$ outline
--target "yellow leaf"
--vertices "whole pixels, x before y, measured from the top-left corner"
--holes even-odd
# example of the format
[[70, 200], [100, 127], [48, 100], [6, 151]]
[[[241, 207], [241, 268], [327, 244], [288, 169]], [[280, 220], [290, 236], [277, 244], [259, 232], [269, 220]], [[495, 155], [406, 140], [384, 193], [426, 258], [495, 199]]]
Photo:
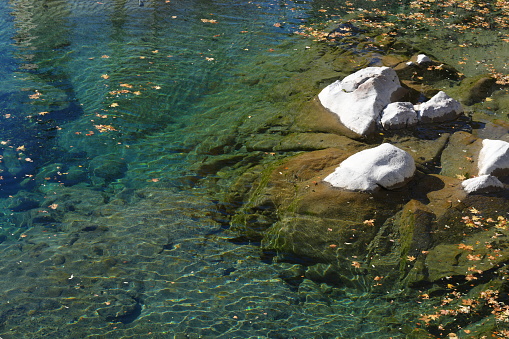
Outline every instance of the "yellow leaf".
[[117, 107], [120, 105], [117, 103], [113, 103], [109, 106], [112, 107]]
[[217, 20], [213, 19], [201, 19], [202, 22], [207, 23], [213, 23], [213, 24], [217, 23]]

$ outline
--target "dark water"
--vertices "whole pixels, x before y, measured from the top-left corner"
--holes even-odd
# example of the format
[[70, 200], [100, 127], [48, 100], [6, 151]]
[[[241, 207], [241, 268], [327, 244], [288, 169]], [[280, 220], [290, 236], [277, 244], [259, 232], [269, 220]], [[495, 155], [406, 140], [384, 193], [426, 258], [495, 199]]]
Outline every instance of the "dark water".
[[[232, 133], [244, 121], [263, 111], [279, 110], [265, 99], [274, 86], [288, 78], [294, 70], [282, 67], [290, 61], [295, 51], [302, 51], [312, 42], [294, 33], [302, 23], [324, 20], [321, 9], [331, 1], [211, 1], [149, 0], [140, 7], [137, 1], [50, 0], [46, 1], [13, 0], [0, 2], [0, 150], [2, 154], [0, 190], [0, 298], [0, 337], [5, 338], [294, 338], [374, 338], [403, 337], [401, 317], [407, 312], [391, 298], [371, 298], [360, 289], [337, 289], [304, 279], [298, 286], [284, 280], [284, 272], [299, 272], [299, 264], [273, 264], [263, 259], [257, 245], [235, 244], [224, 233], [227, 217], [219, 215], [217, 195], [201, 181], [221, 179], [221, 172], [195, 169], [212, 154], [244, 152], [240, 147], [216, 149], [208, 146]], [[234, 166], [241, 157], [228, 159], [226, 167]], [[398, 307], [399, 320], [387, 321]]]

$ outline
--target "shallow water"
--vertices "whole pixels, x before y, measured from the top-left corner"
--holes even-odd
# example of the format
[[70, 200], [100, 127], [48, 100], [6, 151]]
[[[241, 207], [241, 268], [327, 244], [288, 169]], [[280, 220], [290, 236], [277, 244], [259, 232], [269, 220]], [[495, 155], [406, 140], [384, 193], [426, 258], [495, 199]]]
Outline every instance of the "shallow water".
[[227, 140], [233, 133], [251, 134], [245, 122], [283, 111], [286, 100], [268, 100], [274, 88], [299, 71], [288, 67], [301, 52], [318, 47], [312, 41], [294, 33], [302, 23], [324, 20], [322, 8], [333, 11], [329, 1], [146, 1], [141, 8], [136, 1], [57, 0], [42, 2], [14, 0], [0, 3], [0, 82], [0, 135], [2, 159], [0, 247], [2, 262], [0, 269], [0, 337], [5, 338], [138, 338], [197, 337], [214, 338], [372, 338], [403, 337], [405, 313], [418, 313], [418, 304], [387, 296], [373, 298], [364, 292], [362, 277], [354, 283], [360, 288], [335, 288], [305, 279], [296, 283], [284, 279], [287, 271], [296, 276], [301, 269], [298, 264], [273, 263], [263, 257], [257, 244], [236, 244], [224, 233], [229, 217], [221, 214], [220, 187], [206, 185], [207, 180], [225, 185], [221, 172], [201, 165], [214, 155], [229, 154], [221, 166], [234, 169], [250, 165], [244, 149]]

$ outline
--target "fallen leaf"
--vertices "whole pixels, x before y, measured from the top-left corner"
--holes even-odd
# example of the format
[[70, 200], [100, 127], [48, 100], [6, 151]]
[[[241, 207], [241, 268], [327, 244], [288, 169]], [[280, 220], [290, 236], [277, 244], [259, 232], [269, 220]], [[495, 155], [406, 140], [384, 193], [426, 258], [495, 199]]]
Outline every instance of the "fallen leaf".
[[472, 206], [469, 210], [471, 213], [476, 214], [480, 214], [480, 211], [473, 207]]
[[117, 103], [113, 103], [109, 106], [112, 107], [117, 107], [120, 105]]
[[374, 226], [374, 224], [375, 220], [373, 219], [367, 219], [369, 220], [365, 220], [364, 219], [363, 224], [370, 226]]
[[102, 77], [101, 78], [105, 79], [109, 79], [110, 76], [108, 74], [104, 74], [100, 76]]
[[474, 250], [473, 246], [469, 245], [466, 245], [462, 243], [458, 245], [459, 250], [460, 249], [472, 251]]
[[207, 23], [212, 23], [214, 24], [218, 22], [217, 20], [213, 19], [201, 19], [202, 22]]
[[94, 125], [94, 127], [98, 129], [101, 133], [109, 131], [117, 131], [113, 126], [109, 125]]

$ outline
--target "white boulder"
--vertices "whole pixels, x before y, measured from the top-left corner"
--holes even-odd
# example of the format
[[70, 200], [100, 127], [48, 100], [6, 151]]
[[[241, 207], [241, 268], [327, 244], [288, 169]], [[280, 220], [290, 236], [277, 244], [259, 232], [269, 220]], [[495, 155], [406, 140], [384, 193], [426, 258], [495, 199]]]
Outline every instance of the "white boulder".
[[334, 171], [323, 180], [335, 187], [355, 191], [374, 191], [381, 188], [389, 189], [393, 189], [404, 186], [413, 176], [416, 169], [414, 160], [408, 153], [388, 143], [384, 143], [376, 147], [356, 153], [345, 160]]
[[470, 194], [473, 193], [487, 193], [496, 192], [504, 189], [504, 185], [499, 179], [494, 176], [490, 175], [483, 175], [465, 180], [461, 184], [464, 190], [465, 191]]
[[447, 121], [456, 119], [463, 111], [462, 105], [457, 101], [450, 97], [449, 97], [445, 92], [441, 91], [435, 95], [428, 101], [418, 106], [418, 110], [419, 118], [420, 122], [424, 123], [439, 122]]
[[417, 54], [417, 58], [416, 62], [419, 64], [432, 62], [432, 61], [427, 55], [423, 54], [419, 54], [418, 56]]
[[367, 67], [352, 74], [346, 77], [341, 81], [336, 81], [322, 90], [318, 96], [320, 101], [323, 106], [338, 116], [341, 123], [354, 132], [363, 136], [375, 132], [377, 122], [383, 109], [391, 102], [391, 96], [400, 88], [400, 84], [397, 74], [392, 68], [386, 67]]
[[479, 170], [479, 175], [491, 174], [496, 176], [509, 174], [509, 143], [501, 140], [496, 140], [484, 139], [482, 144], [482, 148], [479, 154], [478, 166]]
[[418, 120], [417, 112], [415, 110], [412, 103], [408, 102], [395, 102], [390, 104], [382, 111], [381, 121], [380, 121], [383, 128], [387, 130], [392, 129], [400, 129], [412, 126], [417, 124]]

